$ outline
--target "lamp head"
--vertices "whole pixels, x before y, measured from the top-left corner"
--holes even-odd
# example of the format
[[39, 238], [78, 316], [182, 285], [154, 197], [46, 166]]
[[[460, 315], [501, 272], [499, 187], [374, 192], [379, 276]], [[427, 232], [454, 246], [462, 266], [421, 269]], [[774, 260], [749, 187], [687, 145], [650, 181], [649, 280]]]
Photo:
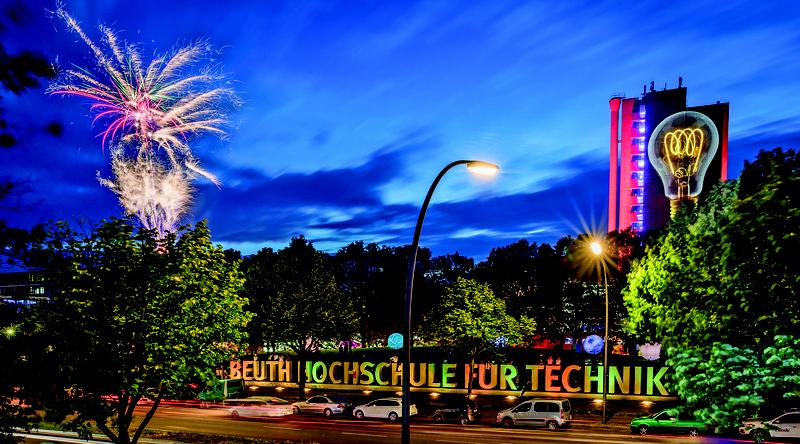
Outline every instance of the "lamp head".
[[488, 176], [492, 176], [498, 173], [499, 169], [498, 165], [487, 162], [479, 161], [471, 161], [467, 163], [467, 169], [471, 172], [479, 175]]
[[597, 241], [592, 241], [590, 244], [590, 248], [592, 252], [595, 256], [598, 256], [602, 254], [603, 250], [602, 245]]
[[[702, 190], [705, 174], [716, 153], [719, 142], [718, 130], [710, 118], [701, 113], [693, 111], [684, 111], [673, 114], [662, 121], [654, 130], [648, 145], [648, 156], [652, 165], [659, 175], [663, 183], [665, 195], [675, 203], [688, 200], [695, 200]], [[673, 215], [677, 209], [673, 204]]]

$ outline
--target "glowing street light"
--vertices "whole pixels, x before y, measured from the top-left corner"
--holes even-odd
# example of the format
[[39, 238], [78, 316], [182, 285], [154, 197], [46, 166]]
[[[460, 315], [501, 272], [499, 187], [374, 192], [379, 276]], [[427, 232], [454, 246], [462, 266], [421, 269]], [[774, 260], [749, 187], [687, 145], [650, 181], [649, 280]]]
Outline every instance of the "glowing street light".
[[605, 293], [605, 315], [604, 338], [603, 350], [604, 348], [603, 366], [602, 399], [602, 424], [606, 423], [606, 402], [609, 378], [608, 373], [608, 335], [609, 313], [608, 295], [607, 274], [607, 267], [603, 255], [604, 249], [600, 242], [596, 240], [589, 244], [591, 251], [597, 260], [601, 261], [603, 272], [603, 277]]
[[401, 444], [410, 444], [410, 378], [411, 356], [410, 340], [411, 336], [411, 313], [414, 275], [415, 271], [418, 247], [423, 221], [430, 201], [434, 191], [443, 176], [452, 168], [459, 165], [466, 165], [468, 170], [476, 174], [487, 176], [494, 176], [499, 170], [499, 166], [487, 162], [475, 160], [457, 160], [449, 164], [440, 171], [431, 185], [424, 200], [417, 220], [412, 245], [407, 277], [404, 320], [405, 331], [403, 335], [402, 408]]

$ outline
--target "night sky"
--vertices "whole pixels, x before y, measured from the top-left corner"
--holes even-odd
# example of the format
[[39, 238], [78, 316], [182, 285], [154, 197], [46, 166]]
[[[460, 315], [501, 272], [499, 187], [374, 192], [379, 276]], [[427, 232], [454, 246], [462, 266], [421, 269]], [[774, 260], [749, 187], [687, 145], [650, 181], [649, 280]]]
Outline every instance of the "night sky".
[[[232, 115], [227, 139], [204, 138], [194, 142], [194, 154], [223, 181], [221, 189], [203, 181], [188, 222], [208, 218], [215, 241], [249, 254], [265, 246], [283, 247], [292, 236], [303, 234], [327, 252], [356, 240], [391, 245], [410, 244], [416, 217], [428, 186], [441, 168], [454, 159], [475, 158], [499, 163], [502, 173], [490, 180], [473, 178], [464, 168], [450, 172], [438, 187], [426, 217], [421, 244], [440, 254], [458, 252], [481, 259], [493, 248], [520, 240], [554, 243], [559, 237], [606, 226], [609, 122], [608, 98], [619, 93], [636, 97], [645, 83], [674, 88], [682, 75], [690, 106], [722, 101], [731, 103], [729, 177], [737, 177], [746, 159], [753, 159], [759, 148], [797, 147], [800, 135], [800, 2], [790, 1], [481, 2], [379, 1], [102, 1], [66, 1], [65, 6], [93, 38], [100, 40], [97, 24], [110, 25], [123, 39], [140, 44], [145, 55], [164, 52], [198, 38], [207, 38], [219, 51], [212, 62], [227, 75], [243, 104]], [[85, 100], [44, 94], [46, 83], [17, 97], [4, 93], [2, 105], [20, 145], [0, 152], [0, 176], [24, 182], [12, 199], [3, 202], [0, 218], [22, 228], [51, 219], [94, 221], [122, 213], [112, 193], [98, 184], [97, 175], [109, 176], [109, 151], [102, 149]], [[0, 38], [9, 54], [33, 49], [60, 66], [91, 64], [87, 48], [52, 15], [54, 1], [2, 1]], [[63, 123], [64, 132], [56, 137], [42, 129], [53, 120]]]

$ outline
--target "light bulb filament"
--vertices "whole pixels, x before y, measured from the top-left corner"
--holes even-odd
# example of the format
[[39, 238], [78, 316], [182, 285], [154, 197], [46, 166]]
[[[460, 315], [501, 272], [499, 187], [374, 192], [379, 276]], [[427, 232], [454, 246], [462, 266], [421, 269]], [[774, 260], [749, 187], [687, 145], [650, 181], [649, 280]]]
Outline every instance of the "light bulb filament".
[[688, 179], [697, 172], [699, 166], [705, 140], [705, 132], [699, 128], [685, 128], [683, 129], [676, 129], [665, 134], [663, 141], [664, 145], [664, 153], [672, 175], [678, 185], [678, 195], [684, 195], [688, 194]]

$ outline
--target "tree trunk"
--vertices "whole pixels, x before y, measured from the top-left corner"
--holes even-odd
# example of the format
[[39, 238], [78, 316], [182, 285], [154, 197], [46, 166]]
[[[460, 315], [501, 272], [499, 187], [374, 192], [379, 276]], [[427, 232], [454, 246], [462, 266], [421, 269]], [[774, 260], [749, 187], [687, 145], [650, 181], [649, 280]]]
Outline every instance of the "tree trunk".
[[143, 432], [147, 425], [154, 415], [161, 401], [162, 397], [160, 392], [153, 404], [137, 428], [131, 441], [131, 444], [136, 444]]
[[298, 363], [298, 400], [301, 401], [305, 400], [305, 390], [306, 376], [305, 367], [306, 363], [305, 348], [301, 348], [297, 353]]
[[471, 395], [473, 384], [474, 378], [474, 374], [475, 354], [471, 355], [471, 360], [469, 369], [470, 373], [470, 376], [467, 389], [467, 396], [468, 400]]

